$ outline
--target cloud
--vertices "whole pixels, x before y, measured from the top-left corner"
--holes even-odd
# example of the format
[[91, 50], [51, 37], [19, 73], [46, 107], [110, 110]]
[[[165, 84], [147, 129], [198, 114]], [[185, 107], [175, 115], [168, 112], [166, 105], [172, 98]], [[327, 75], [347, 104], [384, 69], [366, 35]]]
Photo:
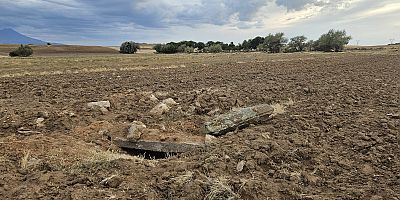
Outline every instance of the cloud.
[[[397, 20], [400, 9], [397, 0], [248, 0], [244, 1], [236, 0], [194, 0], [190, 1], [182, 0], [95, 0], [16, 0], [10, 1], [0, 0], [0, 28], [6, 27], [13, 28], [30, 36], [45, 40], [66, 43], [105, 44], [117, 44], [124, 40], [133, 40], [141, 42], [165, 42], [171, 40], [181, 40], [185, 39], [206, 40], [240, 41], [258, 35], [266, 35], [270, 32], [284, 31], [289, 35], [304, 34], [314, 38], [331, 28], [348, 29], [347, 31], [361, 35], [364, 31], [365, 40], [380, 41], [367, 28], [381, 26], [380, 37], [386, 37], [384, 30], [393, 30], [399, 27]], [[368, 24], [369, 20], [375, 24]]]

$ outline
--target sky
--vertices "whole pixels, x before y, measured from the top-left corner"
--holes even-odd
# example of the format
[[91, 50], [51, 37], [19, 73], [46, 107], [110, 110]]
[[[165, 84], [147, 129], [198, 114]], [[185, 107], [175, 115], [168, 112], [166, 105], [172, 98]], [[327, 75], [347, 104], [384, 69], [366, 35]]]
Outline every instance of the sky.
[[284, 32], [288, 38], [303, 34], [310, 39], [317, 39], [322, 34], [327, 32], [331, 29], [343, 29], [354, 38], [350, 43], [364, 45], [388, 44], [391, 38], [400, 43], [400, 0], [27, 0], [0, 0], [0, 28], [11, 28], [21, 33], [41, 40], [69, 44], [96, 45], [118, 45], [124, 41], [131, 40], [136, 42], [157, 43], [186, 40], [204, 41], [215, 40], [237, 43], [256, 36], [265, 36], [269, 33]]

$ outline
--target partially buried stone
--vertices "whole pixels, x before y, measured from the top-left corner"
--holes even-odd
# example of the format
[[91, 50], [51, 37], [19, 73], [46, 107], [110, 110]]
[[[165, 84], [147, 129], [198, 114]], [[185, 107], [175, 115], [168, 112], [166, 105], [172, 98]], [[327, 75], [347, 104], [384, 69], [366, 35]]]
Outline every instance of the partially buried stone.
[[99, 101], [97, 102], [91, 102], [87, 104], [88, 107], [92, 109], [99, 108], [97, 107], [102, 108], [103, 108], [107, 109], [111, 107], [111, 105], [109, 101]]
[[155, 115], [163, 115], [163, 114], [168, 112], [170, 109], [170, 108], [167, 104], [163, 103], [161, 103], [157, 105], [150, 111], [150, 114]]
[[146, 130], [146, 125], [143, 123], [139, 121], [133, 121], [128, 131], [127, 139], [139, 140], [142, 134], [142, 132], [145, 128]]
[[258, 121], [263, 117], [269, 116], [273, 114], [274, 108], [269, 105], [263, 104], [264, 105], [259, 105], [251, 107], [243, 108], [235, 110], [225, 114], [219, 115], [204, 124], [205, 133], [217, 136], [223, 135], [229, 132], [241, 127], [250, 125], [250, 124]]

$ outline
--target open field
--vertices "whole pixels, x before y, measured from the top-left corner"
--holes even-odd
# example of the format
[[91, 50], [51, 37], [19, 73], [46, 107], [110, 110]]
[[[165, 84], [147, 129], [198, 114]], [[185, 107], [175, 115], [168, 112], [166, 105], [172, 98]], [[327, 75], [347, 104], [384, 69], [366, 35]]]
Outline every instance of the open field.
[[[167, 55], [146, 54], [128, 55], [92, 55], [18, 58], [0, 57], [0, 196], [7, 199], [233, 199], [400, 199], [400, 193], [400, 80], [400, 52], [395, 49], [341, 53], [315, 53], [271, 54], [259, 53]], [[202, 123], [212, 117], [239, 107], [255, 106], [260, 104], [270, 104], [275, 106], [275, 114], [268, 120], [208, 141], [206, 148], [183, 154], [169, 155], [162, 159], [148, 159], [149, 156], [119, 149], [112, 141], [116, 136], [125, 135], [127, 128], [132, 121], [140, 121], [163, 135], [179, 133], [180, 137], [204, 136], [201, 130]], [[148, 113], [161, 99], [172, 98], [179, 104], [172, 107], [170, 111], [157, 117]], [[90, 110], [87, 106], [88, 102], [103, 100], [112, 102], [109, 111]], [[151, 99], [152, 93], [158, 100]]]
[[[108, 47], [96, 46], [89, 46], [67, 45], [53, 45], [49, 46], [39, 45], [31, 45], [32, 48], [34, 52], [34, 56], [71, 56], [94, 55], [106, 55], [119, 54], [118, 50], [113, 49]], [[19, 45], [8, 45], [0, 44], [0, 56], [8, 56], [9, 52], [13, 51], [14, 49], [18, 48]]]

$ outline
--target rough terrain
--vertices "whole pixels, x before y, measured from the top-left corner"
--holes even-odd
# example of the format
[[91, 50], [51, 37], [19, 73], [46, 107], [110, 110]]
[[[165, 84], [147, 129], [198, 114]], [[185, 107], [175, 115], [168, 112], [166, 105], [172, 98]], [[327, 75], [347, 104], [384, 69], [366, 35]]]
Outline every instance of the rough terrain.
[[[394, 199], [400, 199], [400, 99], [400, 53], [396, 51], [379, 52], [279, 54], [273, 55], [258, 53], [183, 55], [155, 55], [66, 57], [0, 58], [0, 198], [7, 199]], [[120, 149], [111, 143], [114, 137], [126, 135], [130, 122], [140, 121], [161, 134], [177, 133], [176, 141], [191, 135], [204, 136], [200, 130], [203, 122], [211, 117], [238, 107], [254, 106], [260, 104], [272, 104], [277, 110], [277, 114], [262, 122], [217, 138], [211, 138], [206, 148], [178, 155], [147, 155]], [[166, 113], [156, 116], [150, 114], [150, 110], [160, 101], [171, 97], [178, 103]], [[87, 107], [88, 102], [109, 100], [112, 104], [108, 110], [94, 110]]]

